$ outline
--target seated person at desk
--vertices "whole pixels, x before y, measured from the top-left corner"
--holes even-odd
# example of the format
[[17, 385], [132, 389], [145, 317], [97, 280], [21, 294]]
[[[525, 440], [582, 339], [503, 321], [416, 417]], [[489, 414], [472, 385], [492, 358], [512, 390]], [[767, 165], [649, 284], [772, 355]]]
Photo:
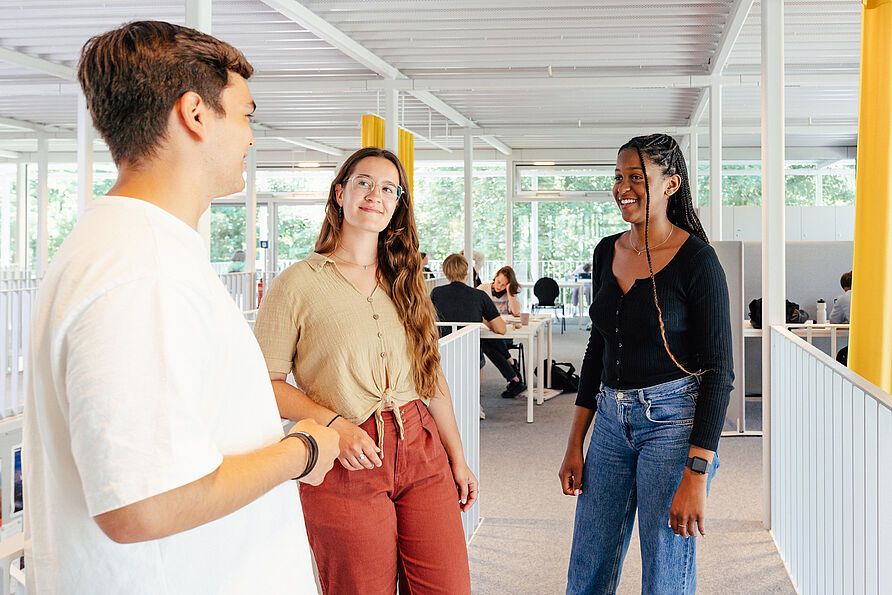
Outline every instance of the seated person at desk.
[[[453, 254], [445, 259], [442, 266], [442, 271], [449, 281], [449, 285], [434, 288], [430, 295], [441, 322], [473, 322], [480, 321], [497, 334], [506, 334], [506, 326], [493, 302], [484, 292], [470, 287], [465, 284], [468, 272], [468, 261], [460, 254]], [[512, 392], [508, 397], [512, 398], [526, 389], [526, 385], [520, 381], [516, 360], [500, 357], [498, 353], [490, 353], [488, 343], [505, 343], [500, 339], [482, 339], [481, 344], [481, 368], [485, 365], [484, 354], [490, 358], [502, 374], [509, 382], [508, 388], [502, 395]]]
[[[526, 390], [526, 385], [520, 380], [518, 362], [511, 357], [509, 349], [513, 344], [512, 339], [484, 339], [481, 343], [481, 349], [484, 355], [490, 359], [508, 381], [506, 389], [501, 396], [505, 398], [512, 398]], [[500, 314], [504, 316], [510, 315], [520, 316], [521, 306], [517, 296], [521, 288], [512, 267], [506, 265], [497, 272], [492, 283], [481, 284], [478, 288], [490, 297]]]
[[852, 287], [852, 272], [850, 271], [841, 275], [840, 284], [844, 293], [834, 300], [834, 304], [829, 317], [830, 323], [839, 324], [846, 324], [850, 322], [851, 287]]
[[[580, 300], [580, 293], [584, 291], [585, 301], [586, 304], [591, 304], [591, 298], [592, 286], [590, 282], [582, 287], [574, 287], [571, 292], [571, 304], [575, 307], [582, 307]], [[571, 274], [571, 278], [575, 280], [580, 280], [587, 279], [591, 281], [592, 263], [588, 262], [576, 268]]]
[[487, 294], [491, 299], [495, 305], [500, 315], [508, 315], [519, 316], [521, 309], [520, 303], [516, 296], [519, 294], [520, 286], [513, 270], [511, 266], [506, 266], [499, 269], [494, 278], [493, 282], [489, 283], [480, 284], [477, 288]]

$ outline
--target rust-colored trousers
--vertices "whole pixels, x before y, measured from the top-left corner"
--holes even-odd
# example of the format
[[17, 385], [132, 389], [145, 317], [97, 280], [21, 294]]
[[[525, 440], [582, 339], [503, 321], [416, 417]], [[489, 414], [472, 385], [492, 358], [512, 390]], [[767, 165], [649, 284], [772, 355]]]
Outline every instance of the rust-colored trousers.
[[[456, 595], [471, 594], [467, 551], [461, 522], [458, 496], [447, 455], [442, 445], [435, 421], [422, 401], [416, 400], [400, 408], [405, 437], [401, 440], [392, 412], [384, 413], [384, 454], [382, 467], [370, 470], [348, 471], [337, 461], [320, 486], [300, 485], [300, 495], [310, 544], [315, 556], [323, 590], [326, 595], [390, 595], [396, 592], [398, 575], [400, 595], [441, 594]], [[378, 439], [374, 416], [361, 425], [376, 443]]]

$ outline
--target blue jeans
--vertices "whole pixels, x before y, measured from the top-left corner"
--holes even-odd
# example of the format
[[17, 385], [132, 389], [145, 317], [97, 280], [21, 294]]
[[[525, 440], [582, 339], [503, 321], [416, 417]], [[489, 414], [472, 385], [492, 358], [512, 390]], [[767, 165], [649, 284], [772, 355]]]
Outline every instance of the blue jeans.
[[[616, 591], [623, 562], [629, 544], [637, 509], [639, 516], [639, 532], [643, 570], [642, 594], [696, 593], [696, 540], [675, 535], [668, 525], [670, 504], [682, 477], [690, 446], [688, 442], [693, 422], [699, 383], [696, 377], [687, 377], [648, 388], [619, 391], [603, 386], [597, 397], [598, 407], [582, 478], [582, 493], [578, 498], [566, 594], [612, 594]], [[709, 470], [707, 488], [719, 464], [717, 454]]]

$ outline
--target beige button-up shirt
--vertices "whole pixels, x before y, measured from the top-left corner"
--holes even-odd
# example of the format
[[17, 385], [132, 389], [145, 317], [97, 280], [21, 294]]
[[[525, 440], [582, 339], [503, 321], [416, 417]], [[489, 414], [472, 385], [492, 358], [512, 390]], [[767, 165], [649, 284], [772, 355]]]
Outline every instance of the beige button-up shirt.
[[339, 272], [333, 260], [314, 252], [305, 259], [292, 265], [276, 277], [262, 298], [254, 330], [270, 372], [293, 373], [296, 383], [311, 399], [358, 425], [374, 414], [379, 437], [378, 446], [383, 449], [383, 410], [392, 409], [402, 436], [402, 421], [399, 414], [399, 407], [419, 397], [427, 405], [430, 398], [422, 398], [416, 392], [405, 330], [394, 305], [383, 286], [379, 284], [371, 296], [363, 294]]

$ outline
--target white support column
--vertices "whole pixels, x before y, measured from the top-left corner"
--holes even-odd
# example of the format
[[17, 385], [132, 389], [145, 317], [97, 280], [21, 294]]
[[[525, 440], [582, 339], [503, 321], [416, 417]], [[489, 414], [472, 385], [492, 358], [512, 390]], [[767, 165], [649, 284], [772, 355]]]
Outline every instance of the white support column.
[[27, 166], [23, 163], [17, 163], [17, 170], [16, 195], [16, 222], [15, 241], [16, 251], [15, 264], [17, 268], [22, 269], [27, 268], [28, 257], [27, 210]]
[[11, 220], [11, 197], [8, 186], [2, 190], [2, 196], [0, 196], [0, 267], [12, 265], [10, 224]]
[[717, 241], [722, 239], [722, 94], [721, 83], [717, 81], [710, 85], [709, 107], [710, 113], [709, 129], [710, 133], [710, 180], [709, 237], [711, 241]]
[[48, 138], [42, 134], [38, 138], [38, 189], [37, 196], [38, 204], [37, 227], [37, 237], [35, 271], [37, 277], [42, 278], [46, 270], [48, 262], [48, 227], [47, 223], [48, 211]]
[[762, 286], [763, 308], [762, 363], [763, 495], [763, 523], [768, 530], [772, 528], [771, 504], [773, 491], [771, 461], [772, 436], [771, 417], [771, 353], [770, 326], [785, 323], [785, 200], [784, 71], [784, 19], [783, 2], [761, 2], [762, 103]]
[[[212, 0], [185, 0], [185, 25], [207, 34], [212, 34]], [[210, 257], [210, 243], [211, 229], [210, 206], [207, 211], [201, 215], [196, 229], [203, 239], [208, 254]]]
[[398, 134], [399, 128], [398, 111], [399, 93], [392, 85], [385, 88], [384, 98], [385, 140], [385, 148], [398, 155]]
[[530, 233], [530, 270], [529, 268], [530, 281], [534, 282], [539, 279], [538, 266], [539, 262], [538, 243], [538, 201], [533, 200], [531, 204]]
[[699, 133], [692, 132], [689, 150], [689, 184], [692, 197], [692, 202], [695, 209], [699, 207]]
[[511, 156], [506, 161], [506, 211], [505, 262], [506, 266], [513, 266], [513, 208], [514, 186], [514, 162]]
[[185, 0], [185, 7], [186, 11], [185, 18], [185, 25], [211, 35], [212, 27], [212, 0]]
[[[267, 275], [276, 274], [278, 266], [277, 244], [278, 230], [278, 205], [271, 197], [267, 203], [267, 231], [268, 243], [266, 263], [266, 271]], [[264, 291], [268, 290], [265, 286]]]
[[816, 176], [816, 206], [823, 206], [823, 174], [819, 173]]
[[250, 298], [248, 306], [250, 310], [257, 307], [255, 286], [256, 282], [256, 224], [257, 202], [256, 179], [256, 146], [249, 148], [247, 160], [247, 171], [245, 193], [245, 207], [246, 223], [245, 246], [246, 264], [245, 271], [251, 273], [251, 287], [249, 288]]
[[78, 220], [82, 215], [88, 203], [93, 200], [93, 129], [91, 119], [83, 92], [78, 91], [77, 96], [77, 211]]
[[464, 253], [469, 265], [468, 278], [468, 285], [473, 286], [473, 227], [472, 223], [473, 217], [472, 189], [473, 175], [473, 135], [470, 129], [464, 129]]

